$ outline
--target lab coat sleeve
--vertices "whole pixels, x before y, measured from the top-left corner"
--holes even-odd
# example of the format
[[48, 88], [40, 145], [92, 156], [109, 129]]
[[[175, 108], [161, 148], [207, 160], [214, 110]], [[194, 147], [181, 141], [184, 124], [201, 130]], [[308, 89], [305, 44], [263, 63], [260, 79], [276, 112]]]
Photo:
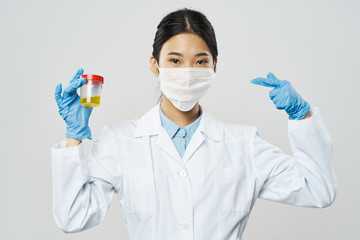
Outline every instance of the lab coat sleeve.
[[79, 232], [99, 224], [104, 220], [108, 210], [115, 189], [119, 191], [120, 180], [121, 174], [119, 173], [120, 169], [117, 163], [118, 157], [115, 135], [110, 126], [105, 126], [100, 135], [93, 143], [89, 154], [86, 158], [83, 153], [83, 143], [77, 146], [70, 147], [66, 148], [66, 141], [64, 140], [52, 146], [51, 150], [52, 154], [53, 197], [53, 213], [55, 221], [59, 228], [65, 232]]
[[312, 117], [301, 120], [288, 120], [288, 134], [293, 155], [291, 156], [283, 153], [281, 149], [269, 143], [261, 138], [256, 127], [253, 131], [251, 148], [252, 162], [256, 171], [261, 188], [258, 195], [258, 198], [270, 200], [297, 206], [322, 208], [331, 205], [336, 196], [337, 190], [337, 183], [334, 171], [332, 166], [333, 148], [333, 143], [328, 131], [317, 107], [311, 107]]

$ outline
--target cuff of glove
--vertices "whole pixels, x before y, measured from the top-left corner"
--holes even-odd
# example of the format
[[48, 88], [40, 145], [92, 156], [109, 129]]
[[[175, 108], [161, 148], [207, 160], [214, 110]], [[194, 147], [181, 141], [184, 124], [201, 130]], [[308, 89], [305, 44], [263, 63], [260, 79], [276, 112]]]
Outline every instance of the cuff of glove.
[[92, 140], [91, 131], [89, 127], [84, 128], [80, 128], [67, 126], [67, 129], [65, 135], [68, 138], [73, 138], [78, 140], [82, 140], [88, 138], [86, 139]]
[[312, 112], [310, 111], [311, 107], [309, 103], [305, 102], [305, 106], [297, 113], [292, 115], [289, 115], [289, 119], [292, 120], [299, 120], [303, 118], [307, 115], [308, 111]]

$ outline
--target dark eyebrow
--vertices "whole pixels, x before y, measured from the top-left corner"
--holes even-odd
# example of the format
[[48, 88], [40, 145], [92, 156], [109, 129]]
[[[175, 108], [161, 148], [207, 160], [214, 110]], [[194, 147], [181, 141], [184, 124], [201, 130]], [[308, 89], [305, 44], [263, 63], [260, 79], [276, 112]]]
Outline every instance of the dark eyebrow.
[[[171, 52], [166, 55], [174, 55], [183, 56], [181, 53], [175, 52]], [[199, 53], [194, 56], [208, 56], [210, 55], [204, 52], [200, 53]]]

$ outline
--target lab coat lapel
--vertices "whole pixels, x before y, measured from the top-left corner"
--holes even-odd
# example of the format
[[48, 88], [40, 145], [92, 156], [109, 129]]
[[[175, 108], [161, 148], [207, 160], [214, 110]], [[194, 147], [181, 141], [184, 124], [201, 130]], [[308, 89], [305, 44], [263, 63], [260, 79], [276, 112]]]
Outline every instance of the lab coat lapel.
[[158, 147], [166, 154], [168, 155], [184, 168], [184, 163], [181, 158], [181, 157], [166, 130], [161, 124], [160, 115], [159, 113], [160, 103], [159, 103], [151, 109], [140, 118], [137, 122], [137, 126], [135, 132], [134, 137], [140, 137], [146, 135], [158, 135], [158, 138], [156, 142]]
[[[186, 163], [191, 157], [196, 150], [197, 150], [204, 140], [204, 138], [199, 128], [198, 128], [193, 135], [190, 140], [187, 147], [184, 153], [183, 158], [182, 160]], [[202, 120], [201, 118], [200, 122]]]
[[169, 155], [175, 160], [183, 167], [184, 167], [184, 162], [183, 162], [179, 153], [171, 139], [166, 130], [163, 126], [162, 128], [161, 126], [159, 136], [157, 141], [157, 145], [165, 152]]
[[205, 135], [209, 140], [216, 141], [222, 141], [223, 137], [223, 130], [222, 128], [211, 114], [201, 105], [199, 105], [201, 109], [202, 113], [202, 117], [199, 123], [199, 125], [191, 139], [187, 147], [183, 157], [183, 160], [185, 163], [192, 159], [192, 156], [197, 150], [205, 140]]

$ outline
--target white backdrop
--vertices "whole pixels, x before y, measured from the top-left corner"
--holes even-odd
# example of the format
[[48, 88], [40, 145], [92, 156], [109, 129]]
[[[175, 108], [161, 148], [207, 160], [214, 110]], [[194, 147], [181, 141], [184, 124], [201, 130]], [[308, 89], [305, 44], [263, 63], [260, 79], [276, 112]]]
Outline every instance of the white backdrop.
[[[285, 112], [277, 110], [267, 94], [271, 89], [253, 85], [249, 81], [256, 77], [265, 77], [271, 70], [279, 79], [289, 80], [302, 97], [314, 106], [318, 106], [334, 140], [334, 165], [339, 186], [337, 198], [331, 207], [321, 209], [296, 207], [263, 200], [257, 201], [244, 233], [244, 239], [277, 239], [292, 240], [315, 239], [319, 240], [360, 239], [358, 224], [360, 190], [358, 186], [360, 161], [357, 151], [360, 147], [359, 135], [360, 99], [358, 92], [360, 85], [360, 2], [355, 0], [250, 1], [112, 1], [108, 0], [90, 1], [0, 0], [0, 68], [2, 93], [0, 171], [1, 198], [0, 239], [25, 239], [29, 240], [50, 239], [129, 239], [123, 221], [120, 205], [114, 195], [108, 215], [104, 223], [81, 233], [67, 234], [58, 229], [52, 215], [51, 145], [65, 138], [65, 124], [59, 114], [54, 98], [55, 85], [61, 81], [65, 87], [78, 67], [83, 67], [86, 73], [100, 74], [105, 77], [101, 106], [93, 110], [90, 121], [94, 140], [105, 125], [115, 121], [139, 118], [156, 103], [160, 93], [157, 88], [156, 79], [148, 67], [157, 25], [166, 14], [184, 6], [203, 12], [213, 24], [217, 36], [219, 55], [215, 82], [200, 102], [220, 121], [241, 123], [257, 126], [263, 138], [282, 148], [284, 152], [291, 154], [287, 133], [287, 116]], [[84, 140], [88, 150], [93, 141]]]

